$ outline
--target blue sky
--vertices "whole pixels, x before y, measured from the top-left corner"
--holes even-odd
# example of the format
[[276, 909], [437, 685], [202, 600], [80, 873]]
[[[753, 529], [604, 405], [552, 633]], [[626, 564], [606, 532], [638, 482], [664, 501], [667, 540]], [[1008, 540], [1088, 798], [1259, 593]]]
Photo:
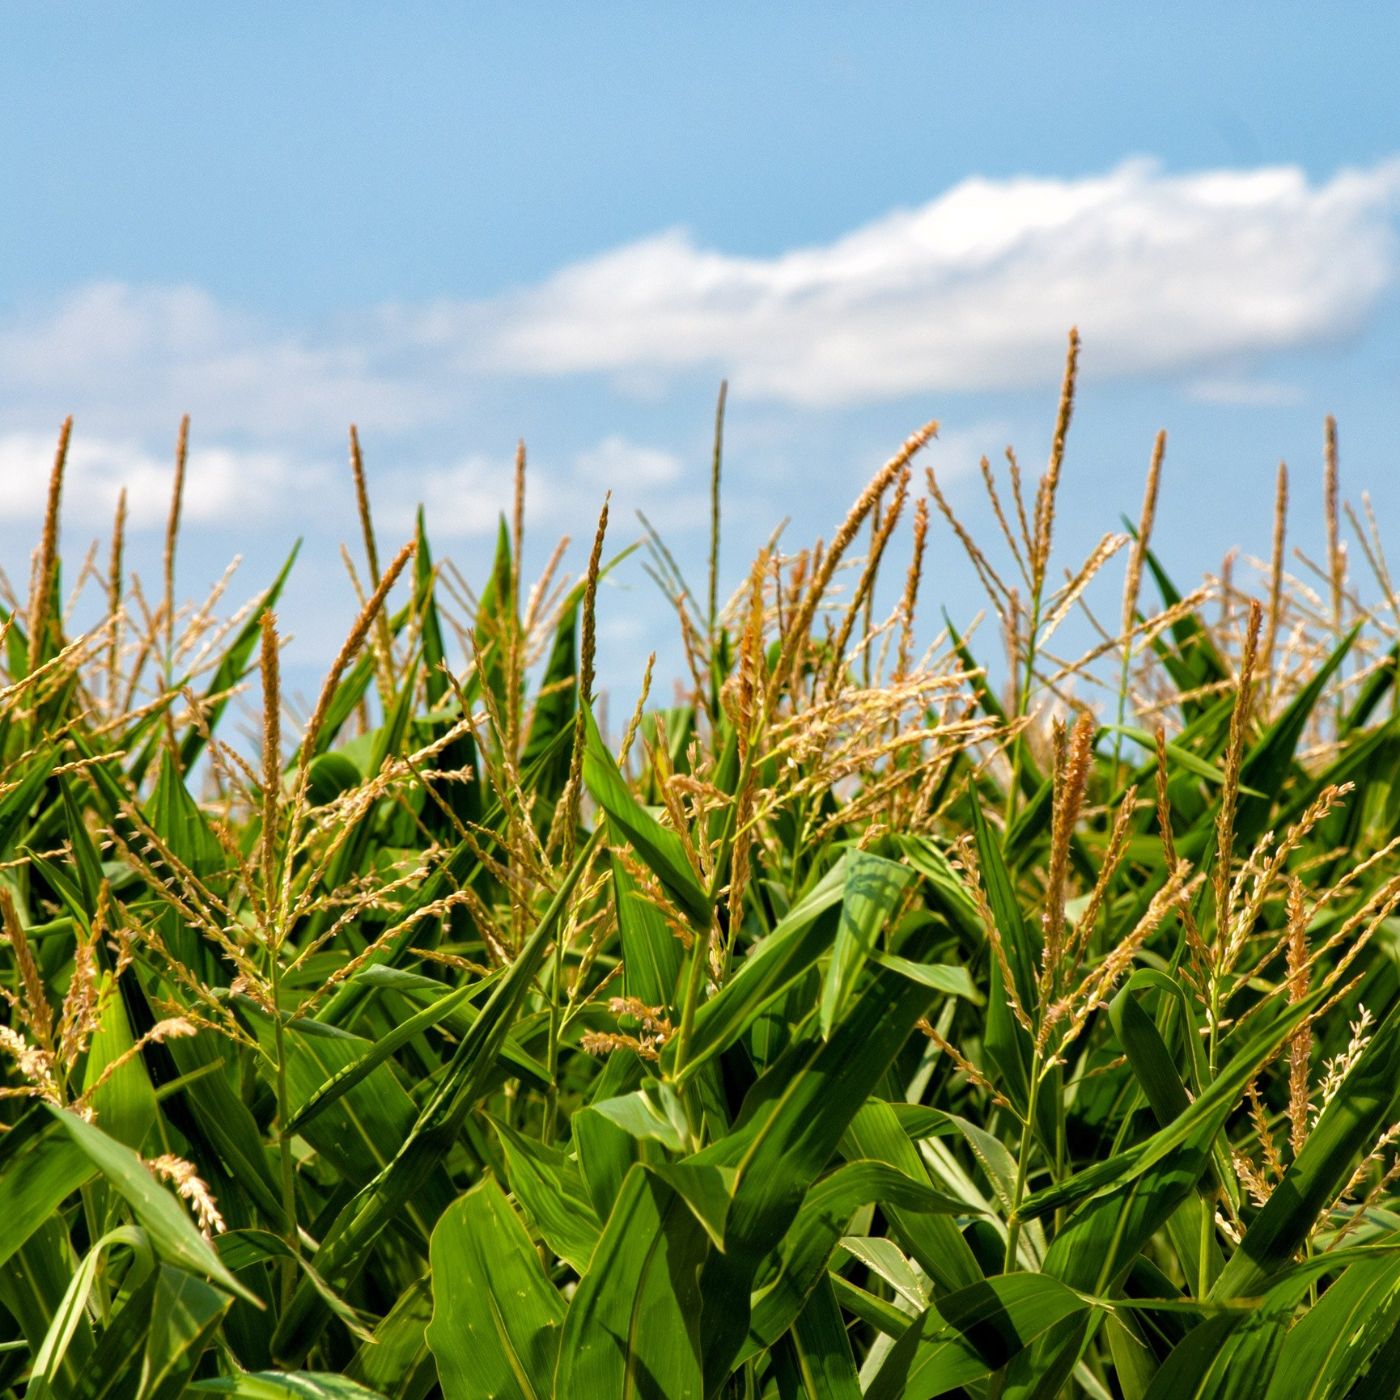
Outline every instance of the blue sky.
[[[586, 538], [603, 489], [614, 488], [620, 544], [643, 505], [689, 563], [701, 558], [708, 435], [717, 379], [731, 375], [726, 556], [735, 569], [784, 514], [795, 545], [831, 528], [867, 475], [927, 417], [946, 425], [930, 458], [957, 499], [971, 501], [975, 458], [1013, 441], [1032, 465], [1044, 457], [1067, 324], [1084, 328], [1083, 389], [1066, 471], [1065, 558], [1136, 509], [1153, 432], [1171, 433], [1159, 544], [1187, 579], [1216, 564], [1227, 546], [1265, 550], [1275, 464], [1293, 468], [1296, 542], [1315, 543], [1322, 416], [1340, 417], [1346, 490], [1371, 489], [1382, 521], [1397, 519], [1400, 153], [1392, 72], [1400, 14], [1377, 6], [1361, 20], [1303, 5], [911, 4], [810, 5], [80, 4], [11, 2], [0, 17], [0, 552], [11, 576], [23, 576], [53, 435], [65, 412], [77, 415], [69, 547], [95, 533], [123, 479], [150, 558], [155, 556], [177, 415], [195, 416], [189, 524], [181, 581], [197, 592], [239, 551], [250, 593], [296, 535], [307, 536], [302, 586], [286, 610], [305, 663], [330, 652], [350, 606], [335, 550], [355, 529], [344, 469], [344, 425], [360, 422], [384, 536], [402, 534], [415, 501], [426, 499], [438, 545], [477, 579], [517, 435], [530, 444], [537, 553], [561, 530]], [[609, 601], [604, 633], [619, 659], [670, 644], [647, 581], [633, 569]], [[979, 600], [952, 549], [936, 551], [924, 592], [966, 618]]]

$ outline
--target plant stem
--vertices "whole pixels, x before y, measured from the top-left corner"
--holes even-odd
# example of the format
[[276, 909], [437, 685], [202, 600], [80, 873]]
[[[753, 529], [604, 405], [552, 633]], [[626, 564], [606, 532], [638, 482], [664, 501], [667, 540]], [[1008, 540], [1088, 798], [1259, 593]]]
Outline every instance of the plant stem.
[[1020, 1210], [1024, 1197], [1028, 1177], [1030, 1153], [1034, 1134], [1034, 1123], [1040, 1076], [1040, 1056], [1038, 1050], [1033, 1053], [1029, 1083], [1026, 1118], [1023, 1122], [1012, 1205], [1009, 1221], [1004, 1266], [1008, 1273], [1016, 1267], [1017, 1250], [1021, 1228]]
[[[291, 1116], [287, 1076], [287, 1056], [285, 1030], [280, 994], [281, 967], [280, 956], [281, 939], [277, 939], [269, 945], [270, 963], [270, 986], [273, 1005], [274, 1033], [276, 1052], [276, 1081], [278, 1140], [285, 1235], [286, 1242], [295, 1255], [300, 1253], [296, 1216], [294, 1167], [291, 1140], [285, 1128]], [[281, 1261], [281, 1300], [284, 1307], [289, 1302], [296, 1285], [296, 1266], [294, 1258]]]

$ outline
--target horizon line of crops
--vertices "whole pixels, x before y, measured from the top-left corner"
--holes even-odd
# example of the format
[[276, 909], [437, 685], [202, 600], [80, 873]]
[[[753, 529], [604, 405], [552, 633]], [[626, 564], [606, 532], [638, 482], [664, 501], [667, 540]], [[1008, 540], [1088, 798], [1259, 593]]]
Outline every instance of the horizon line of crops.
[[[672, 704], [652, 699], [652, 657], [619, 734], [599, 729], [596, 696], [628, 694], [629, 678], [595, 675], [599, 582], [637, 546], [612, 551], [605, 501], [582, 578], [562, 576], [562, 545], [533, 584], [522, 577], [526, 462], [479, 588], [432, 554], [423, 519], [398, 551], [381, 550], [358, 435], [349, 438], [363, 559], [348, 566], [361, 608], [304, 724], [289, 723], [276, 612], [296, 555], [251, 603], [225, 613], [226, 576], [206, 599], [181, 606], [175, 584], [189, 424], [182, 422], [157, 595], [126, 570], [124, 494], [107, 550], [63, 581], [59, 523], [71, 420], [63, 425], [26, 597], [0, 600], [0, 1393], [58, 1397], [719, 1397], [1384, 1397], [1400, 1391], [1400, 924], [1400, 609], [1373, 514], [1341, 503], [1335, 424], [1323, 434], [1324, 560], [1289, 568], [1287, 470], [1279, 472], [1271, 553], [1252, 589], [1233, 567], [1183, 594], [1151, 547], [1168, 439], [1154, 441], [1139, 519], [1064, 568], [1054, 550], [1080, 347], [1072, 333], [1048, 464], [1032, 484], [1015, 456], [980, 467], [995, 543], [979, 541], [919, 457], [938, 432], [926, 423], [876, 473], [827, 541], [789, 552], [774, 535], [727, 603], [719, 588], [724, 390], [716, 414], [708, 575], [697, 591], [645, 521], [646, 567], [676, 612], [686, 671]], [[946, 529], [977, 573], [1006, 656], [991, 666], [947, 618], [927, 646], [918, 625], [933, 531]], [[1095, 640], [1082, 657], [1058, 654], [1070, 617]], [[1348, 527], [1373, 579], [1349, 573]]]

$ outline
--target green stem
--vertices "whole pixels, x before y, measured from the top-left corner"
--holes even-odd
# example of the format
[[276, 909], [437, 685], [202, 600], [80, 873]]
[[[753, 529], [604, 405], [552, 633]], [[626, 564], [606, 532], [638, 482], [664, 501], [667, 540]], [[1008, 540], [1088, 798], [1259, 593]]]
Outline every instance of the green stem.
[[[1038, 634], [1041, 618], [1041, 590], [1038, 585], [1033, 594], [1031, 608], [1031, 621], [1023, 672], [1015, 697], [1013, 719], [1018, 721], [1024, 718], [1028, 710], [1034, 679], [1034, 666], [1037, 653]], [[1012, 771], [1006, 799], [1005, 822], [1008, 829], [1014, 819], [1018, 807], [1022, 768], [1023, 738], [1019, 732], [1012, 741]]]
[[558, 1097], [558, 1064], [561, 1022], [561, 1003], [563, 975], [563, 937], [555, 939], [546, 1062], [549, 1072], [549, 1081], [546, 1093], [543, 1133], [544, 1143], [551, 1143], [554, 1137], [557, 1119]]
[[[300, 1253], [296, 1214], [294, 1166], [291, 1139], [285, 1128], [291, 1117], [287, 1073], [287, 1057], [285, 1031], [280, 995], [281, 966], [280, 959], [281, 939], [269, 944], [270, 964], [270, 986], [272, 999], [276, 1058], [276, 1083], [278, 1142], [285, 1235], [286, 1242], [295, 1255]], [[289, 1257], [281, 1263], [281, 1295], [283, 1308], [289, 1302], [297, 1282], [295, 1260]]]
[[1123, 727], [1126, 721], [1127, 709], [1127, 694], [1130, 678], [1132, 647], [1131, 636], [1125, 636], [1117, 700], [1116, 730], [1114, 740], [1112, 763], [1113, 780], [1115, 788], [1121, 784], [1120, 770]]
[[1017, 1248], [1021, 1229], [1020, 1209], [1024, 1199], [1029, 1169], [1029, 1161], [1034, 1132], [1035, 1111], [1039, 1091], [1040, 1069], [1039, 1051], [1033, 1054], [1030, 1076], [1026, 1117], [1023, 1122], [1012, 1205], [1009, 1220], [1004, 1266], [1005, 1271], [1010, 1272], [1016, 1267]]

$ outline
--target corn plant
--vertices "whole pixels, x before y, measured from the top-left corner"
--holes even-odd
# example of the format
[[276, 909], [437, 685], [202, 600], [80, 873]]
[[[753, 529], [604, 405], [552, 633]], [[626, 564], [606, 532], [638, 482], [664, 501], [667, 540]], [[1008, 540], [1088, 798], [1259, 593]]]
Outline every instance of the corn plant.
[[[159, 588], [126, 571], [124, 502], [108, 550], [62, 578], [63, 426], [28, 590], [4, 588], [0, 640], [0, 1387], [30, 1397], [761, 1397], [1385, 1397], [1400, 1391], [1399, 610], [1375, 519], [1341, 505], [1335, 427], [1324, 435], [1325, 559], [1288, 562], [1288, 480], [1281, 471], [1271, 558], [1180, 591], [1151, 547], [1167, 439], [1156, 440], [1140, 517], [1067, 569], [1053, 551], [1078, 364], [1073, 336], [1048, 466], [1032, 485], [1014, 455], [981, 473], [997, 543], [981, 545], [937, 477], [936, 424], [913, 433], [823, 542], [793, 553], [770, 540], [726, 603], [720, 592], [721, 397], [714, 456], [709, 574], [700, 593], [645, 521], [645, 564], [675, 615], [685, 661], [671, 704], [653, 699], [653, 679], [594, 675], [600, 583], [624, 558], [605, 502], [582, 577], [522, 577], [526, 458], [517, 456], [515, 504], [477, 588], [432, 553], [425, 529], [381, 553], [360, 444], [352, 429], [350, 476], [363, 527], [358, 616], [305, 718], [283, 696], [277, 607], [295, 561], [244, 607], [178, 600], [176, 564], [188, 423], [181, 428]], [[918, 603], [957, 549], [982, 580], [1001, 651]], [[1348, 573], [1350, 529], [1372, 577]]]

